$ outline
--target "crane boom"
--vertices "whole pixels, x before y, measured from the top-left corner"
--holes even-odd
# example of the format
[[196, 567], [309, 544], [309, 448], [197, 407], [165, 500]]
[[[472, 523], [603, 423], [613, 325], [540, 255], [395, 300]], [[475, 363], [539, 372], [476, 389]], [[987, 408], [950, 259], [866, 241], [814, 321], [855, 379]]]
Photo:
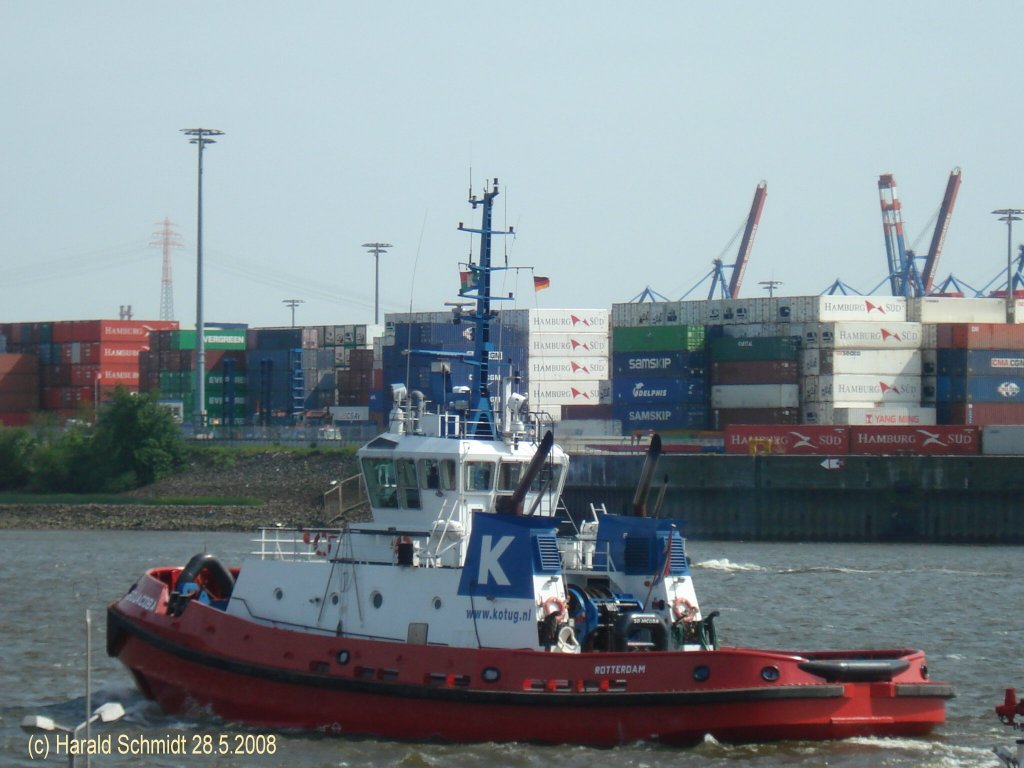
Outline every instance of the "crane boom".
[[761, 214], [764, 207], [767, 191], [767, 182], [762, 180], [757, 186], [740, 245], [736, 261], [733, 267], [728, 293], [730, 298], [734, 299], [738, 298], [742, 282]]
[[931, 292], [940, 254], [943, 247], [961, 181], [961, 169], [957, 167], [951, 171], [931, 242], [922, 272], [922, 282], [925, 295]]
[[878, 184], [882, 217], [891, 291], [893, 296], [912, 296], [910, 281], [914, 271], [912, 259], [908, 259], [905, 244], [901, 207], [893, 174], [884, 174], [879, 177]]

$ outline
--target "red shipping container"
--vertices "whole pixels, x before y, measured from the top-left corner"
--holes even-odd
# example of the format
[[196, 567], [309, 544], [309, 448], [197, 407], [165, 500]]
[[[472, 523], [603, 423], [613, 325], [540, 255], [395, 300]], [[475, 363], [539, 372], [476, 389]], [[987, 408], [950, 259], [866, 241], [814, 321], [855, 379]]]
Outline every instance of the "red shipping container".
[[779, 424], [800, 424], [800, 410], [796, 408], [731, 408], [713, 410], [714, 424], [716, 429], [723, 430], [730, 425], [737, 424], [758, 425]]
[[7, 374], [26, 374], [37, 375], [39, 368], [38, 357], [30, 354], [0, 354], [0, 376]]
[[[750, 425], [730, 424], [725, 427], [725, 453], [744, 454], [752, 453], [751, 440], [756, 441], [753, 449], [774, 454], [811, 454], [824, 455], [847, 454], [849, 444], [849, 428], [844, 426], [816, 425]], [[766, 440], [771, 446], [763, 446]], [[759, 442], [763, 447], [758, 447]]]
[[1024, 403], [951, 403], [943, 408], [948, 408], [948, 423], [983, 426], [1024, 424]]
[[794, 384], [799, 382], [799, 367], [796, 362], [772, 360], [773, 361], [722, 361], [713, 363], [711, 380], [713, 385], [778, 384]]
[[8, 413], [0, 412], [0, 424], [9, 427], [21, 427], [29, 425], [31, 416], [29, 413], [17, 412]]
[[0, 411], [8, 412], [31, 411], [38, 410], [39, 406], [39, 396], [37, 391], [25, 392], [12, 392], [0, 391]]
[[1024, 349], [1024, 325], [971, 323], [937, 324], [937, 348], [972, 349]]
[[850, 453], [865, 455], [887, 455], [900, 454], [923, 455], [974, 455], [980, 453], [980, 430], [975, 426], [938, 425], [934, 426], [850, 426]]

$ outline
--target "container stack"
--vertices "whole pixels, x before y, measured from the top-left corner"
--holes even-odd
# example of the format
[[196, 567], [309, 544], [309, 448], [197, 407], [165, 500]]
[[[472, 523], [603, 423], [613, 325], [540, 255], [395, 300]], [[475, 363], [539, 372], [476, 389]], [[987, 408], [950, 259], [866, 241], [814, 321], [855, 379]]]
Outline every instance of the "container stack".
[[711, 367], [711, 403], [714, 427], [720, 430], [732, 424], [799, 424], [799, 366], [800, 338], [793, 336], [771, 336], [760, 337], [721, 336], [710, 341], [709, 348]]
[[[248, 396], [245, 349], [246, 332], [244, 327], [208, 328], [204, 332], [204, 352], [206, 413], [211, 424], [231, 425], [244, 422]], [[150, 349], [140, 356], [141, 390], [158, 392], [162, 401], [180, 405], [182, 416], [187, 423], [193, 420], [195, 410], [196, 332], [192, 330], [155, 331], [151, 336]]]
[[[313, 328], [274, 328], [250, 329], [247, 334], [245, 355], [250, 395], [247, 414], [255, 424], [272, 425], [291, 423], [305, 413], [309, 388], [304, 364], [317, 364], [313, 356], [304, 354], [307, 349], [316, 349], [317, 329]], [[319, 369], [313, 368], [316, 372], [313, 389], [320, 385]]]
[[[621, 422], [624, 435], [653, 430], [667, 432], [708, 428], [707, 390], [707, 359], [705, 347], [705, 330], [703, 325], [674, 323], [665, 325], [615, 325], [612, 330], [612, 379], [613, 417]], [[622, 305], [619, 322], [627, 323], [637, 318], [629, 316], [628, 305]]]
[[1024, 424], [1024, 325], [997, 323], [959, 323], [937, 325], [937, 370], [936, 397], [940, 424], [1000, 425]]
[[37, 355], [14, 353], [0, 353], [0, 426], [26, 426], [29, 421], [29, 414], [39, 409], [39, 361]]

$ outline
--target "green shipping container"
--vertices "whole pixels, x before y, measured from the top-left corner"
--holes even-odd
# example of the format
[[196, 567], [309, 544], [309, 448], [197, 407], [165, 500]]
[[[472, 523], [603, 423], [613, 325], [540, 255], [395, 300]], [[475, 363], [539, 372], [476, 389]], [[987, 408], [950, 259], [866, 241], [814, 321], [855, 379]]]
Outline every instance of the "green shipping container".
[[[204, 345], [206, 349], [229, 350], [244, 350], [246, 346], [246, 334], [244, 330], [217, 330], [208, 328], [204, 335]], [[196, 335], [195, 330], [180, 330], [170, 332], [170, 348], [174, 350], [194, 350], [196, 345]]]
[[662, 326], [617, 327], [613, 329], [612, 346], [614, 353], [656, 351], [693, 351], [703, 349], [705, 342], [705, 330], [703, 326], [695, 325], [672, 325]]
[[710, 356], [712, 362], [790, 361], [797, 361], [800, 350], [800, 338], [794, 336], [778, 337], [744, 338], [720, 337], [712, 340], [710, 344]]

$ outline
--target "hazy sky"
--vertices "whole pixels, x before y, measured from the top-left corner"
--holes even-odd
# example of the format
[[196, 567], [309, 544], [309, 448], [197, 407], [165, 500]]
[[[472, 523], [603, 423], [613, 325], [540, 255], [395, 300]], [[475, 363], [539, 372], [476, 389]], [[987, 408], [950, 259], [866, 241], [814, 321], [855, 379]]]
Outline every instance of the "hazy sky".
[[551, 279], [551, 288], [535, 295], [521, 272], [519, 307], [604, 308], [632, 298], [648, 286], [675, 300], [694, 286], [719, 255], [731, 264], [757, 182], [767, 180], [768, 198], [741, 296], [765, 295], [757, 281], [776, 279], [788, 295], [818, 294], [838, 277], [865, 292], [887, 272], [876, 181], [882, 172], [896, 175], [909, 242], [925, 252], [949, 171], [962, 167], [963, 183], [939, 270], [979, 287], [1005, 269], [1006, 230], [989, 211], [1024, 206], [1024, 119], [1020, 48], [1024, 2], [570, 2], [478, 3], [430, 2], [149, 2], [0, 0], [0, 62], [4, 113], [0, 171], [0, 321], [108, 318], [130, 303], [137, 319], [159, 317], [161, 250], [150, 243], [165, 216], [174, 222], [185, 246], [174, 253], [174, 317], [189, 326], [195, 319], [196, 153], [178, 129], [204, 126], [227, 132], [205, 155], [206, 319], [266, 326], [290, 323], [283, 299], [299, 298], [298, 324], [366, 323], [373, 320], [373, 259], [359, 246], [374, 239], [395, 244], [381, 260], [381, 311], [437, 310], [458, 291], [458, 266], [471, 245], [456, 225], [479, 223], [465, 202], [471, 178], [477, 192], [494, 175], [503, 183], [496, 221], [514, 224], [518, 237], [497, 244], [498, 253]]

